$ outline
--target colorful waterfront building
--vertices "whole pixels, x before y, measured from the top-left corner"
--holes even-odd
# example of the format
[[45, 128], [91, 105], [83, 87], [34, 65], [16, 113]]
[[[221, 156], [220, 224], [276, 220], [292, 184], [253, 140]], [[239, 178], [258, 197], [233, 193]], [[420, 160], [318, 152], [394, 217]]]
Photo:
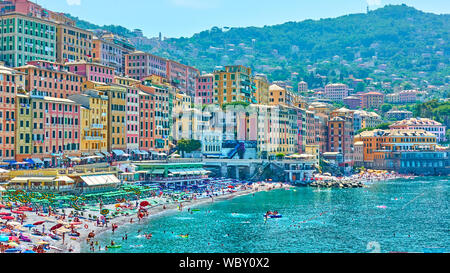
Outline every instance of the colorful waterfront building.
[[139, 119], [140, 125], [139, 123], [140, 132], [139, 139], [140, 143], [139, 148], [142, 151], [148, 152], [154, 148], [154, 103], [154, 91], [150, 90], [150, 88], [145, 88], [146, 92], [139, 88], [139, 101], [140, 105], [139, 106], [140, 114]]
[[105, 91], [91, 90], [86, 90], [81, 94], [73, 95], [67, 98], [81, 105], [81, 147], [80, 147], [82, 155], [98, 155], [98, 153], [104, 153], [108, 152], [108, 133], [109, 117], [108, 119], [109, 107], [108, 96]]
[[39, 60], [40, 61], [30, 61], [27, 65], [16, 68], [19, 71], [25, 73], [26, 90], [32, 91], [35, 90], [43, 92], [46, 96], [60, 98], [66, 98], [72, 95], [81, 93], [82, 88], [82, 84], [85, 80], [85, 77], [69, 72], [67, 68], [63, 64]]
[[126, 89], [126, 149], [129, 154], [133, 151], [139, 150], [139, 113], [140, 115], [139, 106], [139, 89], [135, 86], [140, 82], [133, 79], [122, 77], [115, 77], [115, 81], [117, 85], [121, 86]]
[[122, 156], [127, 147], [126, 139], [127, 135], [126, 124], [127, 126], [126, 120], [127, 112], [126, 114], [127, 98], [127, 89], [121, 85], [111, 84], [107, 84], [103, 85], [99, 85], [94, 88], [96, 90], [105, 92], [108, 97], [109, 106], [108, 111], [108, 151], [116, 154], [116, 156]]
[[71, 156], [80, 156], [80, 125], [81, 115], [80, 105], [71, 100], [45, 96], [45, 93], [37, 91], [31, 91], [30, 93], [33, 124], [33, 135], [32, 139], [33, 147], [33, 156], [51, 162], [52, 167], [63, 163], [64, 157]]
[[197, 84], [196, 80], [199, 76], [199, 72], [196, 68], [185, 65], [172, 60], [167, 60], [166, 67], [167, 72], [166, 73], [166, 77], [171, 85], [178, 89], [182, 92], [190, 96], [194, 97], [196, 93], [196, 88]]
[[150, 75], [157, 75], [167, 79], [167, 60], [161, 57], [148, 53], [140, 51], [135, 51], [129, 54], [126, 54], [125, 59], [125, 75], [132, 78], [137, 80], [141, 80]]
[[388, 127], [391, 129], [402, 129], [419, 130], [423, 130], [429, 132], [437, 136], [437, 142], [446, 142], [446, 126], [438, 122], [431, 119], [425, 118], [411, 118], [407, 119], [396, 122]]
[[0, 44], [0, 61], [5, 62], [5, 65], [11, 67], [24, 66], [27, 62], [37, 60], [56, 61], [56, 46], [57, 40], [56, 29], [57, 25], [53, 22], [39, 18], [27, 16], [19, 13], [10, 13], [5, 15], [0, 15], [0, 29], [2, 29]]
[[253, 77], [253, 83], [256, 89], [255, 95], [256, 103], [258, 104], [262, 104], [269, 105], [270, 96], [269, 95], [269, 83], [266, 75], [262, 74], [258, 74]]
[[87, 81], [99, 82], [109, 84], [113, 83], [115, 74], [113, 67], [109, 67], [98, 63], [89, 62], [82, 60], [80, 61], [65, 63], [69, 70], [69, 72], [85, 77]]
[[17, 124], [16, 120], [19, 113], [16, 108], [17, 98], [16, 96], [18, 92], [24, 91], [24, 77], [23, 73], [11, 69], [0, 64], [0, 160], [14, 160], [15, 156], [15, 148]]
[[219, 68], [214, 71], [214, 103], [217, 104], [222, 105], [226, 103], [237, 102], [256, 103], [256, 100], [254, 94], [256, 87], [251, 83], [252, 71], [250, 68], [239, 65], [237, 66], [225, 66], [225, 69]]
[[[392, 129], [390, 130], [381, 130], [365, 131], [355, 137], [355, 142], [363, 142], [364, 152], [363, 165], [367, 168], [390, 170], [399, 170], [401, 166], [401, 158], [403, 153], [418, 152], [435, 152], [437, 147], [437, 136], [431, 133], [423, 130], [399, 129]], [[411, 166], [405, 166], [408, 167], [421, 167], [417, 165]]]
[[341, 108], [331, 113], [330, 119], [328, 122], [328, 152], [336, 152], [342, 154], [343, 161], [341, 164], [342, 167], [348, 167], [353, 166], [353, 154], [354, 132], [353, 117], [353, 113], [347, 109]]
[[214, 93], [213, 85], [214, 87], [214, 75], [212, 74], [205, 74], [198, 77], [196, 87], [195, 98], [194, 100], [195, 104], [212, 104], [214, 100], [213, 91]]
[[141, 148], [148, 151], [154, 151], [160, 154], [168, 154], [171, 142], [171, 131], [173, 122], [172, 113], [175, 93], [173, 89], [167, 86], [154, 84], [149, 81], [145, 81], [137, 86], [141, 90], [140, 97], [140, 114], [141, 132], [140, 136]]
[[125, 75], [125, 55], [135, 51], [135, 48], [128, 39], [114, 34], [106, 34], [99, 37], [93, 37], [93, 60], [106, 66], [113, 67], [115, 70], [116, 75]]
[[93, 33], [84, 29], [79, 28], [75, 26], [75, 22], [71, 20], [63, 20], [66, 22], [58, 22], [57, 29], [57, 51], [56, 58], [58, 62], [62, 63], [67, 62], [73, 62], [83, 60], [88, 61], [92, 59], [93, 49]]
[[33, 121], [32, 117], [31, 100], [30, 96], [23, 92], [21, 92], [16, 95], [16, 114], [17, 112], [15, 135], [15, 160], [22, 163], [25, 159], [29, 159], [33, 157], [32, 150], [32, 134], [33, 132], [32, 127]]
[[36, 3], [29, 0], [7, 0], [3, 1], [0, 1], [0, 14], [18, 13], [25, 15], [49, 20], [51, 11], [46, 10]]

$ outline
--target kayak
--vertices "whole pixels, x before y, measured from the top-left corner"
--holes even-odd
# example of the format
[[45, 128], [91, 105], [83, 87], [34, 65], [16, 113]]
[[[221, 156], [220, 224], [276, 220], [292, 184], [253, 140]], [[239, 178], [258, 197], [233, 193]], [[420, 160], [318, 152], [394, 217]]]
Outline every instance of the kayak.
[[108, 248], [117, 249], [115, 248], [120, 248], [123, 246], [119, 245], [116, 245], [112, 246], [108, 246]]

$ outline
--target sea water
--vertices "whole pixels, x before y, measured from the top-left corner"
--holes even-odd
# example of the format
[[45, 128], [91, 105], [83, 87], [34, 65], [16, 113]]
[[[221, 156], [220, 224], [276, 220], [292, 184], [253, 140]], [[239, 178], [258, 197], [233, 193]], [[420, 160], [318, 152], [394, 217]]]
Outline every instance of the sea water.
[[[305, 187], [294, 190], [276, 190], [243, 196], [232, 199], [199, 206], [200, 212], [188, 213], [186, 207], [183, 212], [175, 212], [149, 220], [147, 223], [121, 226], [113, 235], [110, 230], [97, 237], [102, 247], [113, 240], [123, 248], [107, 250], [111, 253], [319, 253], [413, 252], [449, 251], [450, 235], [449, 179], [445, 177], [425, 177], [408, 180], [380, 181], [360, 189], [342, 189], [320, 190]], [[265, 220], [263, 216], [269, 210], [277, 210], [284, 218]], [[144, 236], [138, 236], [138, 229], [143, 233], [152, 233], [153, 237], [147, 240]], [[83, 246], [82, 251], [89, 252], [88, 246]], [[181, 238], [181, 234], [189, 234], [189, 238]], [[129, 240], [121, 240], [126, 233]]]

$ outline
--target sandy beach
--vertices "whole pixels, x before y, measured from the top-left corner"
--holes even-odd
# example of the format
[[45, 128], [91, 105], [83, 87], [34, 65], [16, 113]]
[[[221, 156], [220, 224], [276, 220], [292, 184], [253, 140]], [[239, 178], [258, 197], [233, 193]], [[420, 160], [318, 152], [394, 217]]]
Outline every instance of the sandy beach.
[[[77, 238], [72, 239], [66, 235], [64, 243], [61, 241], [52, 241], [51, 245], [57, 249], [52, 248], [48, 253], [80, 253], [81, 251], [82, 244], [86, 243], [90, 232], [94, 232], [96, 237], [105, 232], [112, 232], [112, 225], [114, 224], [120, 227], [127, 225], [141, 225], [145, 226], [150, 220], [156, 217], [175, 212], [179, 209], [179, 203], [167, 203], [164, 210], [163, 205], [158, 205], [147, 209], [149, 216], [144, 218], [140, 222], [136, 214], [132, 214], [127, 216], [120, 216], [113, 219], [108, 222], [107, 226], [97, 226], [95, 221], [84, 220], [80, 228], [76, 230], [81, 235]], [[291, 185], [280, 183], [269, 184], [261, 183], [257, 183], [244, 189], [236, 188], [236, 192], [228, 193], [211, 198], [205, 198], [181, 202], [184, 210], [205, 204], [227, 200], [241, 196], [251, 194], [262, 191], [268, 191], [274, 189], [292, 188]], [[114, 209], [114, 205], [104, 206], [110, 210]], [[33, 220], [43, 219], [38, 217]], [[132, 218], [133, 223], [129, 223]], [[83, 227], [87, 224], [88, 228]]]

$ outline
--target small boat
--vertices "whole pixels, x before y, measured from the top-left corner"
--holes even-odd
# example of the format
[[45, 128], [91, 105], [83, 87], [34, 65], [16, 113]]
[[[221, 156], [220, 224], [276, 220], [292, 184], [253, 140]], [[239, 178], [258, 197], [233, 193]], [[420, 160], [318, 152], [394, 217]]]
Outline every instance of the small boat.
[[278, 215], [269, 215], [270, 218], [281, 218], [284, 216], [280, 214], [276, 214]]
[[189, 235], [178, 235], [182, 238], [189, 238]]
[[5, 253], [14, 253], [22, 251], [21, 250], [16, 248], [10, 248], [12, 249], [7, 249], [6, 248]]

